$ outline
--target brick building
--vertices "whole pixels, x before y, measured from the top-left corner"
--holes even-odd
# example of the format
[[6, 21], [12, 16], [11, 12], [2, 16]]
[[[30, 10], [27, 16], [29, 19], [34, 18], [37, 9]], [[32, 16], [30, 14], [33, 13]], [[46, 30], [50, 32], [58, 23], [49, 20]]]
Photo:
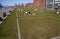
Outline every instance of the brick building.
[[26, 6], [30, 7], [41, 8], [45, 8], [46, 6], [46, 0], [34, 0], [33, 3], [27, 3]]
[[27, 2], [26, 7], [33, 7], [33, 3], [28, 3]]

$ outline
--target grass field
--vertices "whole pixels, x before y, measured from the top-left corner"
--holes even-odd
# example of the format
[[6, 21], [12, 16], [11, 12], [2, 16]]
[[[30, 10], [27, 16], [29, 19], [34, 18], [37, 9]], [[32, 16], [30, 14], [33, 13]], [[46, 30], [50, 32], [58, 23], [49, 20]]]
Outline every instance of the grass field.
[[[32, 9], [27, 9], [29, 8], [25, 9], [22, 9], [25, 11], [21, 12], [17, 11], [19, 16], [18, 18], [19, 18], [20, 27], [22, 36], [22, 39], [49, 39], [53, 37], [58, 36], [60, 35], [60, 28], [59, 30], [60, 24], [60, 19], [59, 21], [60, 17], [60, 13], [59, 15], [55, 14], [55, 10], [42, 10], [40, 13], [40, 10], [35, 11]], [[24, 12], [29, 10], [31, 12], [31, 15], [29, 16], [24, 15]], [[33, 16], [32, 14], [35, 13], [37, 15]]]
[[15, 11], [14, 11], [7, 17], [6, 21], [5, 19], [4, 21], [0, 26], [0, 39], [18, 39], [17, 30], [16, 26], [17, 28], [16, 23], [16, 18]]
[[[60, 36], [60, 14], [56, 15], [58, 14], [55, 14], [55, 10], [40, 10], [34, 11], [34, 9], [29, 8], [31, 9], [27, 8], [23, 8], [23, 11], [22, 12], [17, 10], [14, 10], [10, 16], [8, 16], [8, 17], [0, 26], [1, 27], [0, 30], [1, 33], [0, 38], [3, 39], [18, 39], [18, 35], [16, 34], [18, 34], [17, 30], [16, 26], [17, 28], [16, 19], [17, 18], [18, 18], [19, 22], [20, 32], [21, 30], [21, 35], [22, 39], [50, 39], [51, 37]], [[24, 15], [24, 11], [25, 13], [26, 11], [30, 11], [31, 13], [31, 15], [29, 16]], [[19, 17], [16, 17], [15, 13], [16, 14], [17, 12], [18, 16]], [[33, 16], [32, 14], [34, 13], [37, 14]]]

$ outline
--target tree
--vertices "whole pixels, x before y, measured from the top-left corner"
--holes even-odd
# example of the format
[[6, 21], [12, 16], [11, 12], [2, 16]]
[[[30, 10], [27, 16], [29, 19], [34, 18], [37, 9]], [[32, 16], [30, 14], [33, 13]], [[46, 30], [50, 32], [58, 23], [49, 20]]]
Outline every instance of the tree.
[[24, 7], [24, 4], [22, 3], [21, 7]]
[[14, 5], [17, 7], [17, 4]]
[[3, 6], [0, 2], [0, 8], [3, 8]]

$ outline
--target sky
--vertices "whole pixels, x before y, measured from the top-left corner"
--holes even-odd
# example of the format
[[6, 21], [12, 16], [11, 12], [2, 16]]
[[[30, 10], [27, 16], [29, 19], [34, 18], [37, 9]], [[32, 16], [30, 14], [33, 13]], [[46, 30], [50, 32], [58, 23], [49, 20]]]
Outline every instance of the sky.
[[[12, 6], [16, 4], [23, 4], [21, 3], [25, 4], [31, 2], [29, 3], [33, 3], [34, 0], [0, 0], [0, 3], [4, 6], [8, 6], [6, 5], [11, 6]], [[45, 0], [49, 2], [47, 2], [48, 5], [50, 1], [51, 1], [53, 0]], [[57, 1], [59, 0], [55, 0]]]
[[21, 3], [25, 4], [29, 2], [32, 3], [34, 1], [32, 0], [0, 0], [0, 3], [4, 6], [9, 5], [7, 6], [12, 6], [16, 4], [23, 4]]

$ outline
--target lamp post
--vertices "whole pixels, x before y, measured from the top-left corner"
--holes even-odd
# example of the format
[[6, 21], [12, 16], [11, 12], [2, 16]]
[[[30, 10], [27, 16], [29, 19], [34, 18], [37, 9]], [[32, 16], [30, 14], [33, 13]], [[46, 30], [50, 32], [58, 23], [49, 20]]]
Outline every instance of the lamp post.
[[53, 0], [53, 5], [52, 7], [54, 10], [55, 6], [55, 0]]

